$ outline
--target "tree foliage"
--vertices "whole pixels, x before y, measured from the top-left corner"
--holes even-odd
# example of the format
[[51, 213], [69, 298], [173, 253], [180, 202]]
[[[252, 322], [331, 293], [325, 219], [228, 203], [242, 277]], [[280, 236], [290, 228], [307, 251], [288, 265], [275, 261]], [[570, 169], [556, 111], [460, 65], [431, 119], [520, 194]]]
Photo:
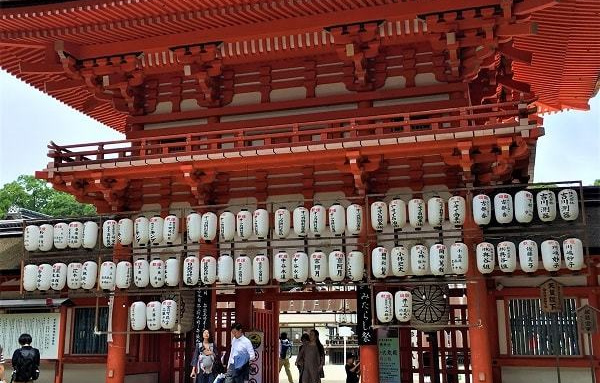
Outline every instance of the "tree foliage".
[[15, 181], [5, 184], [0, 190], [0, 218], [5, 216], [9, 208], [13, 205], [56, 217], [77, 216], [87, 216], [96, 214], [96, 208], [92, 205], [79, 203], [72, 195], [52, 189], [43, 181], [28, 175], [21, 175]]
[[595, 180], [593, 185], [596, 186], [600, 186], [600, 179], [597, 179]]

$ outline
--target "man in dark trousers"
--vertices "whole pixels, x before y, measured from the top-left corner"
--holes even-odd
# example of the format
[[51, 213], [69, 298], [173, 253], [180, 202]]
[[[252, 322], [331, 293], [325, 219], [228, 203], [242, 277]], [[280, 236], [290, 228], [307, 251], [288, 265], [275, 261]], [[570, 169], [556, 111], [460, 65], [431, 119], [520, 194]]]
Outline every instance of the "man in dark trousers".
[[32, 338], [30, 334], [21, 334], [18, 341], [21, 346], [22, 347], [14, 351], [12, 358], [12, 365], [14, 370], [13, 375], [13, 383], [28, 383], [38, 379], [39, 375], [40, 355], [39, 350], [31, 346]]
[[280, 335], [279, 354], [279, 372], [281, 372], [281, 368], [284, 367], [286, 372], [289, 383], [293, 383], [292, 372], [291, 374], [289, 359], [291, 355], [292, 344], [288, 337], [286, 332], [282, 332]]

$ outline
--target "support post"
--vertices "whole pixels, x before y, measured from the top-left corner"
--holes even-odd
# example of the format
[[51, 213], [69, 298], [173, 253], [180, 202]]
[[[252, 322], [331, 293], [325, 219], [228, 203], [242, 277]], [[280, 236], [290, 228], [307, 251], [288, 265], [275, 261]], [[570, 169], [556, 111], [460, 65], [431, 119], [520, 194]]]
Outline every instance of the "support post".
[[[112, 342], [108, 342], [106, 383], [124, 383], [126, 372], [126, 347], [127, 335], [128, 311], [128, 300], [127, 296], [121, 295], [115, 295], [113, 300], [112, 315]], [[115, 263], [123, 259], [129, 259], [130, 249], [124, 249], [120, 244], [116, 244], [114, 249], [113, 260]]]
[[56, 362], [55, 372], [55, 376], [54, 383], [62, 383], [63, 379], [64, 371], [64, 355], [65, 343], [67, 327], [66, 325], [67, 321], [67, 315], [68, 311], [66, 306], [60, 306], [60, 322], [58, 352], [58, 359]]
[[[600, 308], [600, 299], [598, 291], [598, 266], [595, 261], [589, 259], [588, 264], [588, 268], [589, 270], [587, 280], [587, 284], [589, 288], [588, 301], [589, 305], [595, 308]], [[598, 361], [598, 356], [600, 352], [600, 332], [596, 332], [588, 337], [590, 350], [590, 355], [593, 377], [592, 382], [600, 382], [600, 367]]]
[[360, 345], [360, 357], [361, 379], [361, 383], [379, 383], [379, 370], [378, 349], [377, 345]]
[[251, 289], [240, 289], [236, 291], [235, 304], [235, 315], [236, 313], [235, 321], [241, 324], [244, 331], [250, 330], [252, 325], [252, 315], [253, 293]]

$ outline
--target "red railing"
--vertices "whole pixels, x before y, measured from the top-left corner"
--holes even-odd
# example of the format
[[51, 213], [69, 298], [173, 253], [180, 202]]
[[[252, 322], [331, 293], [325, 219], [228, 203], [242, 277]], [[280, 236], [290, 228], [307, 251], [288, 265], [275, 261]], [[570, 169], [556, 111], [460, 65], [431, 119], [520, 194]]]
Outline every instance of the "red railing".
[[452, 133], [520, 126], [520, 119], [528, 119], [535, 110], [530, 105], [516, 102], [426, 111], [318, 121], [279, 125], [250, 127], [213, 131], [94, 143], [58, 146], [52, 142], [47, 146], [50, 150], [48, 156], [54, 159], [54, 168], [83, 165], [196, 155], [232, 152], [236, 151], [273, 149], [321, 144], [330, 145], [355, 141], [397, 138], [447, 133]]

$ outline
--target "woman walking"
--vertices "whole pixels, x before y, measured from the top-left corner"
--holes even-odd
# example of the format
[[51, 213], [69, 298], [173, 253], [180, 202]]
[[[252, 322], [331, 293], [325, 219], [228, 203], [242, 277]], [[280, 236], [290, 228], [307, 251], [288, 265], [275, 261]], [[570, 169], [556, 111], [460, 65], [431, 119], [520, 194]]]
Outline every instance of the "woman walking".
[[192, 365], [191, 379], [195, 379], [194, 383], [213, 383], [217, 374], [217, 366], [221, 364], [219, 353], [213, 339], [208, 330], [204, 330], [203, 333], [202, 343], [198, 344], [195, 349], [191, 365]]
[[323, 370], [325, 359], [325, 355], [324, 348], [319, 339], [319, 334], [317, 330], [313, 329], [309, 331], [309, 342], [303, 346], [299, 352], [297, 359], [297, 363], [302, 369], [301, 383], [321, 383], [321, 378], [324, 377]]

